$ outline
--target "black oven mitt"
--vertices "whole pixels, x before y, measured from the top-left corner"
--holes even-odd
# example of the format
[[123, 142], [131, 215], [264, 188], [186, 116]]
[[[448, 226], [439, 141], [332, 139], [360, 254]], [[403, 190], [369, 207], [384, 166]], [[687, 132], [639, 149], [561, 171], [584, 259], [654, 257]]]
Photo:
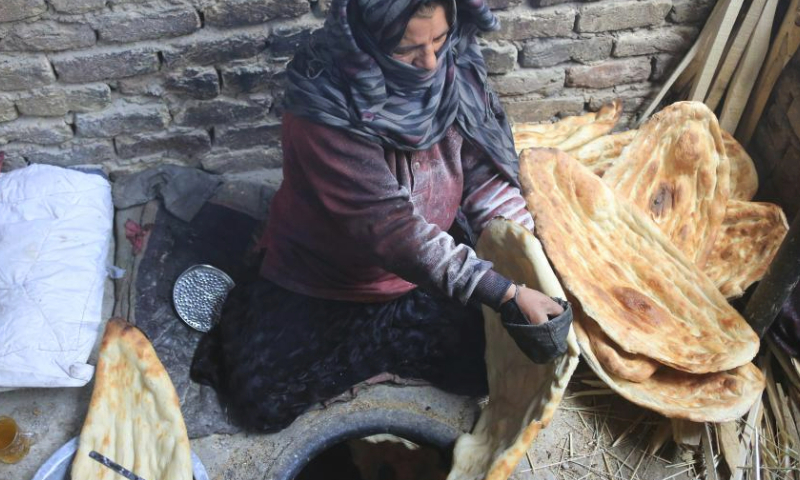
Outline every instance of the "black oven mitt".
[[573, 317], [572, 307], [568, 301], [554, 297], [550, 297], [562, 306], [564, 310], [561, 314], [540, 325], [531, 325], [516, 303], [516, 296], [503, 304], [500, 309], [501, 321], [504, 327], [518, 346], [534, 363], [545, 364], [566, 353], [567, 349], [567, 337]]

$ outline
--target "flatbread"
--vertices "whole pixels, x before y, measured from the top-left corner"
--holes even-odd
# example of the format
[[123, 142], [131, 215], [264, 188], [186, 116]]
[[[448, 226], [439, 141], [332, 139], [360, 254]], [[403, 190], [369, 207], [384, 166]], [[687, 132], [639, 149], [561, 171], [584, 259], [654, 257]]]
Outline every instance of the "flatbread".
[[731, 180], [730, 191], [730, 199], [748, 201], [754, 197], [758, 189], [758, 177], [754, 162], [741, 145], [731, 134], [726, 131], [722, 130], [722, 137], [726, 153], [730, 161], [730, 174]]
[[696, 422], [722, 422], [735, 420], [743, 416], [761, 395], [765, 387], [765, 380], [759, 369], [750, 362], [729, 371], [697, 375], [666, 368], [662, 368], [643, 382], [632, 382], [615, 376], [604, 369], [598, 360], [583, 327], [585, 318], [573, 302], [576, 321], [574, 325], [583, 356], [590, 367], [609, 387], [631, 402], [671, 418], [687, 419]]
[[577, 148], [611, 131], [621, 117], [622, 109], [622, 102], [618, 99], [600, 108], [598, 112], [589, 113], [584, 115], [567, 117], [555, 123], [535, 124], [530, 123], [516, 124], [512, 127], [516, 148], [519, 153], [525, 148], [542, 147], [550, 147], [568, 150]]
[[785, 214], [777, 204], [729, 200], [721, 231], [718, 235], [704, 272], [714, 282], [725, 297], [730, 298], [741, 296], [750, 285], [763, 277], [788, 231], [789, 226]]
[[637, 132], [636, 130], [631, 130], [613, 134], [604, 135], [568, 152], [573, 158], [581, 163], [597, 175], [602, 177], [609, 168], [622, 157], [624, 149], [631, 143]]
[[603, 177], [606, 184], [646, 213], [683, 253], [700, 267], [705, 265], [724, 216], [727, 201], [730, 194], [730, 163], [726, 155], [717, 118], [705, 105], [699, 102], [678, 102], [663, 109], [642, 126], [622, 158], [609, 169]]
[[[568, 352], [545, 366], [532, 363], [503, 328], [498, 313], [484, 306], [486, 341], [486, 359], [490, 394], [489, 400], [472, 432], [459, 437], [454, 448], [453, 466], [447, 480], [504, 480], [509, 477], [541, 429], [547, 427], [561, 400], [569, 380], [577, 365], [579, 350], [574, 333], [571, 329], [567, 339]], [[565, 298], [565, 294], [546, 258], [538, 240], [524, 227], [505, 219], [495, 219], [484, 229], [477, 246], [479, 257], [492, 261], [496, 270], [507, 277], [541, 291], [548, 295]]]
[[179, 400], [167, 373], [150, 343], [141, 331], [119, 318], [108, 321], [100, 349], [93, 392], [87, 415], [81, 431], [78, 450], [72, 465], [71, 480], [118, 480], [121, 476], [88, 456], [94, 450], [139, 476], [148, 479], [191, 480], [193, 475], [189, 440], [180, 408]]
[[641, 382], [651, 377], [661, 365], [645, 355], [637, 354], [632, 354], [623, 350], [608, 337], [594, 320], [585, 315], [582, 319], [582, 324], [592, 349], [603, 368], [611, 374], [617, 377], [633, 382]]
[[605, 333], [625, 351], [645, 355], [667, 366], [693, 373], [715, 372], [733, 369], [750, 361], [758, 351], [759, 339], [742, 317], [730, 306], [711, 281], [634, 205], [614, 192], [599, 178], [566, 154], [554, 149], [528, 149], [520, 157], [520, 181], [529, 210], [534, 214], [537, 234], [564, 285], [583, 305], [587, 314], [598, 322]]

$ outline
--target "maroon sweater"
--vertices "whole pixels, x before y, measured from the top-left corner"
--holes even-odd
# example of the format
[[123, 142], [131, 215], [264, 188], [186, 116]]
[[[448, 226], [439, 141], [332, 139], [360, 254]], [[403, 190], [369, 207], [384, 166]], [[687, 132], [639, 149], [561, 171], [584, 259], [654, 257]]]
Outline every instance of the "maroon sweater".
[[452, 127], [441, 141], [425, 151], [404, 151], [387, 148], [347, 132], [286, 113], [283, 118], [284, 180], [271, 205], [269, 222], [262, 242], [265, 252], [261, 272], [264, 277], [287, 289], [319, 298], [366, 302], [389, 301], [420, 285], [438, 290], [465, 303], [471, 298], [496, 308], [510, 282], [492, 270], [490, 262], [479, 259], [471, 248], [455, 242], [448, 232], [460, 206], [476, 234], [495, 216], [504, 216], [532, 229], [533, 221], [518, 190], [502, 178], [490, 160]]

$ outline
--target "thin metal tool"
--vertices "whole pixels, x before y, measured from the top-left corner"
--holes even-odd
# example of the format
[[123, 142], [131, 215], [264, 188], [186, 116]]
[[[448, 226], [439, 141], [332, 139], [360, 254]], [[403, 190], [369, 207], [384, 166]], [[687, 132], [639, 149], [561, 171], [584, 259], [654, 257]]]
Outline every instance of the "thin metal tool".
[[145, 480], [145, 479], [135, 474], [116, 463], [99, 453], [95, 451], [91, 451], [89, 454], [90, 457], [120, 475], [130, 480]]

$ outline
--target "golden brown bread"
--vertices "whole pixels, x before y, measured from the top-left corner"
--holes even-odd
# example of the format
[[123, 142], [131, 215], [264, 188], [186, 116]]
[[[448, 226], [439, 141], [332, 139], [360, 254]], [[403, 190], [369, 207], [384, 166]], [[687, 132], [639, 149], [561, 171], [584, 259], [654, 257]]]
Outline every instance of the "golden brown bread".
[[609, 168], [602, 180], [621, 196], [628, 199], [651, 218], [682, 252], [700, 267], [704, 266], [711, 252], [714, 240], [721, 226], [730, 192], [730, 163], [726, 155], [717, 118], [705, 105], [699, 102], [678, 102], [663, 109], [640, 128], [622, 158]]
[[632, 354], [623, 350], [606, 335], [595, 321], [583, 314], [580, 319], [575, 320], [581, 322], [587, 337], [591, 343], [592, 350], [604, 369], [614, 376], [633, 382], [641, 382], [652, 376], [661, 365], [645, 355], [637, 354]]
[[167, 373], [151, 345], [142, 332], [122, 319], [115, 318], [108, 321], [100, 349], [93, 390], [88, 412], [80, 434], [79, 447], [72, 465], [71, 480], [118, 480], [118, 474], [89, 457], [89, 452], [96, 451], [145, 479], [191, 480], [193, 475], [189, 440], [180, 408], [179, 400]]
[[631, 130], [613, 134], [604, 135], [591, 141], [580, 147], [567, 151], [571, 156], [588, 168], [597, 175], [602, 177], [609, 168], [622, 156], [624, 148], [628, 146], [636, 135], [637, 130]]
[[722, 422], [738, 419], [747, 412], [752, 405], [761, 395], [765, 386], [765, 379], [761, 372], [751, 363], [727, 371], [702, 374], [692, 374], [664, 367], [642, 382], [633, 382], [617, 377], [606, 371], [598, 360], [584, 329], [578, 309], [575, 310], [579, 316], [574, 326], [584, 359], [601, 379], [612, 389], [631, 402], [671, 418], [685, 419], [697, 422]]
[[[484, 306], [487, 372], [490, 392], [489, 400], [472, 432], [459, 437], [453, 452], [453, 467], [447, 480], [505, 480], [512, 474], [516, 466], [540, 431], [548, 425], [559, 404], [571, 376], [578, 363], [579, 348], [572, 330], [567, 337], [568, 350], [566, 354], [545, 365], [533, 364], [503, 328], [497, 312]], [[497, 271], [515, 281], [522, 282], [551, 296], [565, 298], [565, 294], [546, 258], [539, 242], [526, 228], [506, 219], [493, 219], [483, 231], [477, 245], [477, 252], [481, 257], [493, 262]]]
[[729, 200], [721, 231], [718, 235], [707, 263], [703, 270], [706, 274], [717, 286], [725, 297], [730, 298], [741, 296], [746, 288], [763, 277], [789, 229], [785, 215], [779, 206], [775, 204]]
[[722, 137], [726, 153], [730, 160], [731, 192], [730, 199], [747, 201], [752, 200], [758, 189], [758, 179], [755, 165], [752, 159], [738, 141], [728, 132], [722, 130]]
[[622, 110], [622, 102], [618, 99], [604, 106], [597, 112], [588, 113], [584, 115], [567, 117], [555, 123], [535, 124], [516, 124], [512, 127], [517, 153], [526, 148], [539, 147], [548, 147], [559, 148], [563, 150], [569, 150], [577, 148], [611, 131], [621, 116]]
[[759, 339], [740, 315], [730, 306], [711, 281], [635, 206], [614, 192], [599, 178], [566, 154], [554, 149], [531, 149], [523, 152], [520, 159], [520, 179], [526, 201], [535, 218], [537, 234], [564, 285], [582, 304], [587, 314], [598, 322], [605, 333], [626, 352], [642, 354], [676, 369], [696, 373], [706, 373], [733, 369], [750, 361], [758, 351]]

